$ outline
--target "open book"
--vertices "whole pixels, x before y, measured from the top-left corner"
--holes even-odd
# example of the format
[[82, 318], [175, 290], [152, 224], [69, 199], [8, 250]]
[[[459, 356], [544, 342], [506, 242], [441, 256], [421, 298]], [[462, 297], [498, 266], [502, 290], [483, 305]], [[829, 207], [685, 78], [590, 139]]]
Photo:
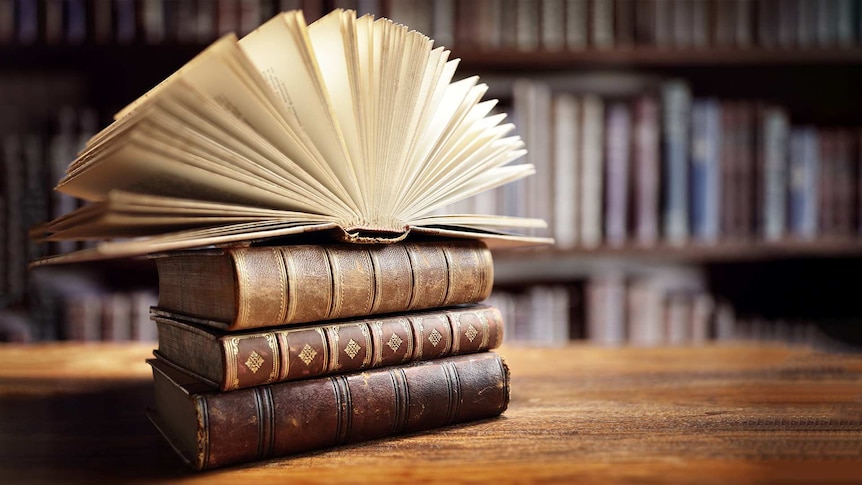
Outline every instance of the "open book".
[[35, 229], [33, 236], [45, 240], [103, 240], [94, 248], [48, 258], [40, 263], [90, 260], [270, 238], [326, 229], [351, 242], [380, 242], [400, 240], [410, 233], [482, 239], [491, 245], [548, 243], [549, 239], [518, 236], [498, 229], [545, 227], [541, 220], [487, 215], [435, 215], [439, 208], [534, 173], [533, 165], [511, 163], [525, 153], [520, 137], [509, 135], [514, 126], [503, 123], [505, 115], [491, 113], [496, 101], [481, 101], [487, 88], [474, 77], [452, 82], [458, 60], [448, 60], [449, 52], [423, 35], [388, 20], [356, 15], [352, 10], [337, 10], [307, 26], [300, 11], [281, 13], [241, 40], [230, 34], [217, 41], [160, 84], [117, 114], [114, 122], [91, 138], [55, 189], [92, 203]]

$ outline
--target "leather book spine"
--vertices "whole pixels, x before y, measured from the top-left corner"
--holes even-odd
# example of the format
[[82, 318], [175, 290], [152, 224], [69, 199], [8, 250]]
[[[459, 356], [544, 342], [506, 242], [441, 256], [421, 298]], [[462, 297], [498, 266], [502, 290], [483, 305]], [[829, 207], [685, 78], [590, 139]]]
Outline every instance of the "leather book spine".
[[[231, 392], [190, 393], [188, 397], [195, 411], [186, 417], [198, 416], [194, 437], [197, 449], [188, 449], [180, 452], [195, 469], [205, 469], [287, 455], [439, 427], [499, 415], [506, 409], [509, 399], [509, 373], [502, 359], [494, 353], [486, 352], [363, 372], [252, 388]], [[170, 442], [176, 447], [177, 430], [161, 429]]]
[[446, 243], [416, 243], [362, 246], [298, 246], [239, 248], [230, 252], [235, 270], [237, 310], [229, 330], [237, 330], [265, 326], [331, 320], [356, 316], [410, 310], [416, 310], [481, 301], [490, 294], [493, 281], [493, 266], [489, 250], [482, 243], [470, 241]]
[[458, 354], [474, 353], [499, 347], [502, 342], [504, 325], [499, 310], [493, 307], [481, 306], [400, 315], [333, 325], [323, 325], [240, 335], [228, 334], [219, 339], [225, 368], [223, 381], [217, 384], [225, 391], [299, 379], [438, 358]]

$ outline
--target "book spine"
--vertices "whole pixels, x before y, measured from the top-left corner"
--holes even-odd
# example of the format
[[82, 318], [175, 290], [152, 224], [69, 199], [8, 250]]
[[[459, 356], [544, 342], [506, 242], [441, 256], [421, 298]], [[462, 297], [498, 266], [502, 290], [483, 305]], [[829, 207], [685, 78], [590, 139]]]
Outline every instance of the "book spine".
[[234, 330], [329, 320], [347, 317], [431, 308], [477, 302], [487, 298], [493, 284], [493, 265], [490, 252], [480, 241], [448, 243], [417, 243], [390, 245], [370, 245], [330, 246], [310, 245], [232, 249], [225, 254], [179, 254], [158, 258], [160, 309], [213, 321], [214, 326]]
[[720, 114], [717, 101], [712, 100], [695, 101], [692, 107], [692, 163], [691, 170], [692, 200], [691, 208], [693, 236], [702, 242], [715, 242], [718, 238], [719, 202], [718, 197], [720, 184], [719, 175]]
[[664, 131], [663, 137], [665, 170], [666, 176], [664, 218], [664, 232], [666, 240], [672, 244], [681, 244], [687, 241], [689, 232], [688, 221], [688, 185], [689, 119], [691, 96], [687, 86], [680, 82], [670, 82], [663, 87]]
[[787, 174], [788, 141], [789, 137], [789, 122], [786, 114], [783, 110], [772, 108], [764, 112], [762, 146], [764, 155], [763, 180], [764, 185], [763, 220], [764, 237], [768, 240], [777, 240], [784, 236], [786, 224]]
[[483, 353], [372, 371], [270, 386], [262, 386], [230, 393], [199, 394], [194, 397], [198, 418], [198, 454], [192, 464], [198, 470], [295, 453], [441, 427], [456, 423], [499, 415], [506, 409], [509, 399], [508, 370], [500, 357], [492, 353]]
[[570, 249], [576, 247], [578, 236], [579, 184], [580, 161], [579, 154], [580, 140], [579, 136], [580, 104], [576, 97], [569, 95], [558, 95], [554, 100], [554, 151], [553, 155], [554, 165], [553, 169], [554, 177], [554, 203], [553, 216], [555, 242], [559, 248]]
[[624, 102], [615, 102], [609, 106], [607, 118], [607, 135], [605, 139], [606, 146], [607, 172], [605, 221], [606, 225], [606, 243], [615, 246], [622, 246], [627, 239], [629, 195], [630, 155], [631, 123], [631, 115], [629, 106]]
[[615, 42], [614, 29], [614, 4], [613, 0], [593, 0], [591, 4], [590, 17], [592, 24], [591, 35], [592, 33], [591, 44], [594, 48], [604, 49], [608, 49], [613, 47]]
[[588, 30], [587, 27], [587, 0], [566, 0], [565, 11], [566, 47], [570, 50], [577, 50], [584, 49], [587, 45], [588, 41], [587, 34]]
[[[221, 381], [215, 383], [224, 391], [339, 373], [350, 372], [414, 361], [435, 359], [451, 355], [480, 352], [498, 347], [502, 342], [504, 332], [502, 316], [496, 308], [483, 306], [478, 308], [462, 308], [401, 315], [332, 325], [318, 325], [293, 329], [281, 329], [264, 333], [228, 334], [218, 339], [224, 370]], [[174, 342], [160, 341], [160, 354], [185, 369], [177, 354], [183, 351], [177, 347], [185, 342], [181, 337]], [[173, 323], [155, 314], [155, 319], [160, 328]]]
[[602, 233], [601, 229], [603, 188], [603, 129], [604, 107], [602, 99], [593, 95], [586, 95], [582, 101], [582, 109], [583, 117], [581, 143], [581, 183], [580, 194], [581, 198], [580, 231], [581, 243], [587, 247], [596, 247], [601, 243]]
[[658, 223], [659, 217], [659, 182], [660, 178], [659, 153], [659, 114], [657, 102], [651, 97], [644, 97], [638, 100], [636, 108], [636, 117], [634, 157], [635, 162], [637, 198], [635, 205], [637, 212], [636, 230], [638, 243], [645, 245], [651, 245], [657, 242], [659, 233]]

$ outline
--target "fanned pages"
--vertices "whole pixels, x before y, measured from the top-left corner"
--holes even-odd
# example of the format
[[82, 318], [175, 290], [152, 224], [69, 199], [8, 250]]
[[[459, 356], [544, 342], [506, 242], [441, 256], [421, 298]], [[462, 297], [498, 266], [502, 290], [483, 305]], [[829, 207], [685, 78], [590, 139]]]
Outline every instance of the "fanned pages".
[[399, 240], [411, 233], [485, 240], [490, 246], [544, 244], [549, 239], [522, 236], [501, 230], [545, 227], [542, 220], [475, 214], [441, 215], [440, 208], [534, 173], [533, 165], [512, 163], [526, 152], [504, 115], [492, 112], [496, 101], [481, 101], [488, 88], [475, 77], [452, 81], [458, 62], [426, 36], [385, 19], [357, 18], [354, 11], [337, 9], [308, 27], [300, 11], [281, 13], [240, 40], [230, 34], [218, 40], [168, 78], [117, 114], [114, 122], [91, 138], [55, 189], [91, 202], [82, 208], [33, 229], [33, 238], [45, 240], [98, 240], [94, 248], [50, 257], [36, 263], [65, 262], [147, 254], [153, 252], [251, 241], [327, 230], [350, 242], [385, 242]]

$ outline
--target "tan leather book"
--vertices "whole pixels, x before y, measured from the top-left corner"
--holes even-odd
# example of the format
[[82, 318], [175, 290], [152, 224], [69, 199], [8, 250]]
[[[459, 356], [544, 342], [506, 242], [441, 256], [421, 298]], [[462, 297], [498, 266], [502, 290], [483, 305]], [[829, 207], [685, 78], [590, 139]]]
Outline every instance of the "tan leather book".
[[430, 308], [483, 301], [489, 295], [493, 284], [493, 264], [490, 252], [482, 242], [465, 240], [446, 242], [424, 242], [383, 245], [307, 245], [254, 247], [169, 253], [155, 256], [159, 275], [159, 309], [209, 321], [207, 323], [230, 331]]
[[496, 416], [505, 411], [509, 401], [509, 372], [501, 358], [491, 351], [362, 372], [256, 387], [229, 392], [211, 391], [192, 377], [156, 359], [149, 362], [153, 368], [155, 392], [155, 410], [149, 413], [149, 418], [178, 454], [193, 468], [199, 470], [294, 454], [311, 450], [436, 428], [456, 423]]
[[421, 312], [414, 312], [297, 327], [279, 327], [267, 331], [225, 332], [191, 322], [169, 313], [154, 310], [152, 316], [158, 326], [159, 346], [156, 355], [173, 365], [224, 391], [366, 369], [483, 351], [499, 347], [504, 334], [502, 317], [498, 309], [485, 305], [467, 305]]

